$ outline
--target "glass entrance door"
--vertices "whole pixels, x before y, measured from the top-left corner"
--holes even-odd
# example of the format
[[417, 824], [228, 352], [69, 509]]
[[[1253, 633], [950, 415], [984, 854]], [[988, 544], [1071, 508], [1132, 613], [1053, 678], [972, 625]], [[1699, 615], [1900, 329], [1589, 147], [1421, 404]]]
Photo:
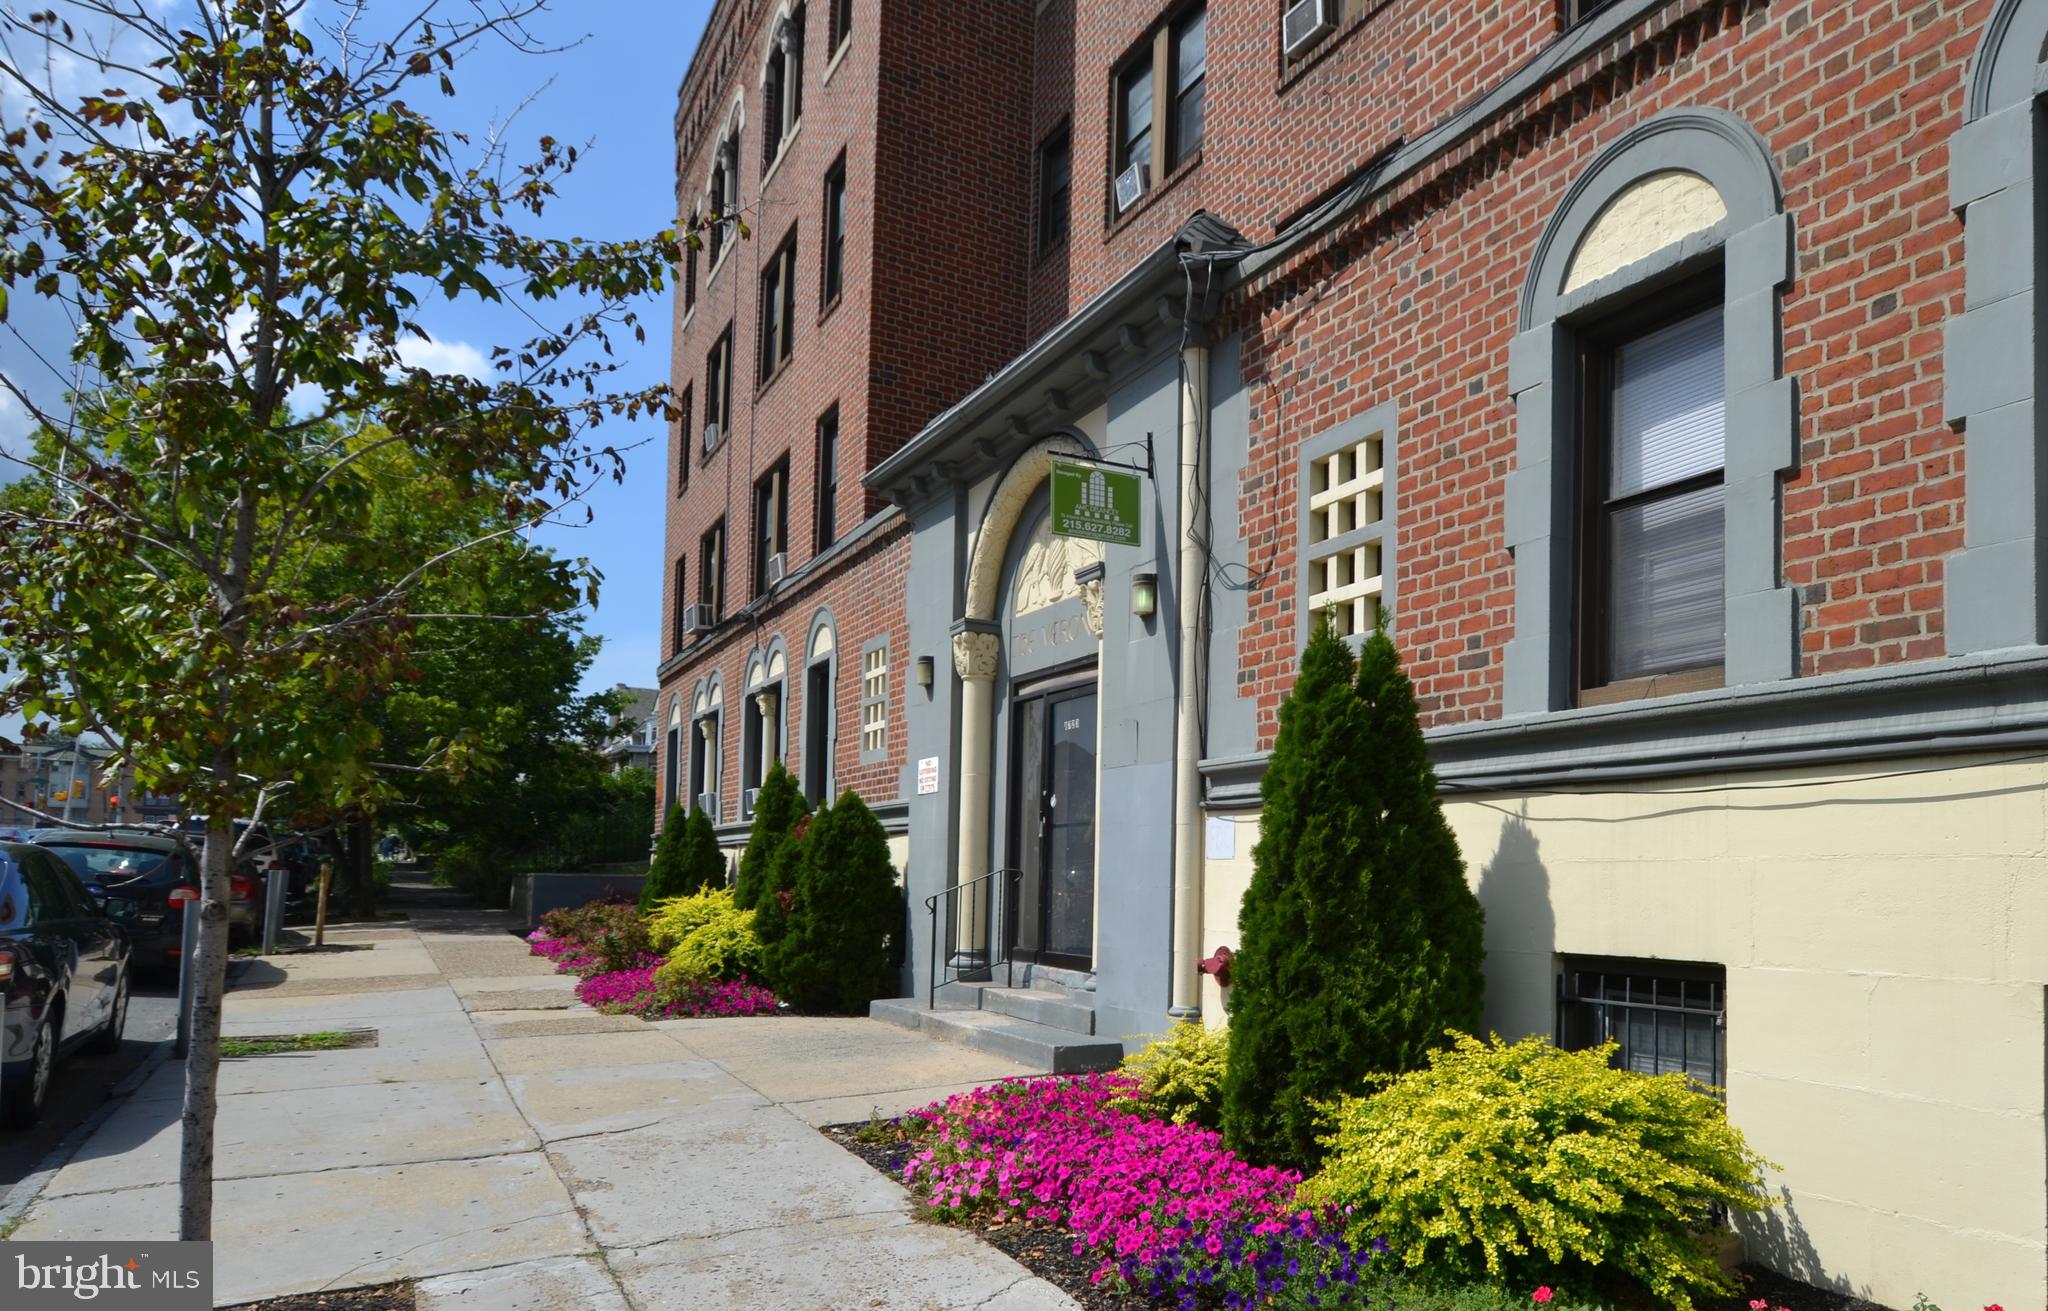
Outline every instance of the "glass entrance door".
[[1091, 969], [1094, 931], [1097, 698], [1092, 685], [1047, 693], [1021, 701], [1016, 712], [1011, 823], [1013, 862], [1021, 872], [1016, 911], [1010, 918], [1017, 956], [1072, 968]]

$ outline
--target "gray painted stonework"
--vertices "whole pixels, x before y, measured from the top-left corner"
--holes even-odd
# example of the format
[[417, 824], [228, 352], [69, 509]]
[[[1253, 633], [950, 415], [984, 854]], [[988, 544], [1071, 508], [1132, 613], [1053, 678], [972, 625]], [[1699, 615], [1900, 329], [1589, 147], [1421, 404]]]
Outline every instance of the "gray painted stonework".
[[1241, 695], [1237, 680], [1243, 632], [1248, 623], [1252, 574], [1248, 545], [1241, 520], [1243, 474], [1249, 461], [1249, 404], [1241, 370], [1241, 338], [1232, 336], [1213, 343], [1210, 353], [1210, 518], [1208, 537], [1212, 547], [1206, 686], [1207, 721], [1203, 755], [1238, 755], [1256, 748], [1258, 719], [1256, 699]]
[[[1565, 711], [1545, 716], [1475, 722], [1432, 729], [1425, 734], [1442, 791], [1503, 793], [1621, 780], [1725, 773], [1892, 758], [1999, 752], [2037, 753], [2048, 744], [2048, 651], [2026, 648]], [[1256, 810], [1268, 752], [1202, 761], [1207, 806], [1213, 811]]]
[[[1794, 380], [1780, 377], [1778, 290], [1792, 279], [1794, 237], [1777, 173], [1760, 139], [1739, 119], [1717, 110], [1684, 109], [1656, 115], [1620, 137], [1575, 181], [1539, 242], [1522, 298], [1522, 331], [1509, 345], [1509, 387], [1516, 404], [1517, 460], [1505, 487], [1506, 540], [1516, 560], [1516, 632], [1504, 650], [1504, 709], [1509, 716], [1555, 712], [1571, 706], [1577, 445], [1575, 327], [1720, 262], [1722, 270], [1726, 400], [1725, 671], [1730, 687], [1790, 678], [1797, 673], [1797, 607], [1795, 591], [1779, 584], [1782, 479], [1797, 465], [1798, 395]], [[1563, 291], [1570, 263], [1586, 232], [1614, 198], [1645, 176], [1673, 170], [1695, 173], [1716, 187], [1728, 214], [1714, 226], [1581, 288]]]
[[[906, 994], [922, 997], [932, 958], [932, 927], [925, 902], [953, 881], [960, 799], [961, 689], [950, 654], [950, 636], [962, 626], [1003, 636], [995, 682], [988, 869], [1006, 863], [1011, 849], [1012, 691], [1043, 676], [1097, 670], [1099, 724], [1095, 997], [1098, 1034], [1114, 1039], [1160, 1032], [1169, 1002], [1175, 670], [1171, 617], [1178, 604], [1171, 545], [1179, 540], [1170, 462], [1159, 479], [1141, 481], [1142, 538], [1139, 547], [1104, 547], [1103, 632], [1099, 645], [1087, 626], [1082, 602], [1070, 598], [1020, 617], [1014, 612], [1017, 557], [1045, 509], [1042, 493], [1024, 511], [1009, 542], [997, 621], [960, 621], [970, 557], [968, 542], [987, 506], [960, 482], [907, 506], [912, 524], [908, 650], [894, 657], [907, 666], [922, 654], [935, 655], [940, 675], [930, 692], [907, 686], [908, 757], [940, 760], [938, 791], [909, 799], [911, 949], [904, 982]], [[1179, 377], [1173, 341], [1164, 337], [1148, 359], [1113, 371], [1107, 382], [1105, 448], [1140, 446], [1150, 435], [1166, 463], [1178, 425]], [[1070, 412], [1020, 434], [999, 429], [989, 439], [994, 468], [1081, 416]], [[1131, 614], [1131, 578], [1141, 571], [1158, 575], [1158, 608], [1149, 620]], [[1060, 641], [1040, 640], [1048, 627], [1058, 628]]]
[[2048, 0], [2003, 0], [1987, 25], [1972, 71], [1967, 123], [1950, 139], [1950, 198], [1965, 226], [1965, 309], [1945, 326], [1945, 417], [1964, 430], [1965, 547], [1945, 563], [1945, 638], [1950, 653], [1989, 651], [2048, 642], [2048, 463], [2036, 394], [2044, 344], [2035, 292], [2037, 258], [2036, 162], [2043, 147], [2038, 99], [2042, 88], [2040, 53], [2048, 33]]

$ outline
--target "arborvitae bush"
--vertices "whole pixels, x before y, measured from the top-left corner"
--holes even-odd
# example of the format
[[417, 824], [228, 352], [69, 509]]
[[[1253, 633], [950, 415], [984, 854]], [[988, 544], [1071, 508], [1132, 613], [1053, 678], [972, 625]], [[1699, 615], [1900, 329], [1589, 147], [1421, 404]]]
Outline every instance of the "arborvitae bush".
[[1231, 1038], [1223, 1094], [1223, 1127], [1230, 1146], [1253, 1161], [1310, 1169], [1322, 1156], [1316, 1105], [1359, 1090], [1367, 1076], [1417, 1069], [1450, 1029], [1470, 1031], [1480, 1022], [1482, 910], [1464, 881], [1462, 858], [1441, 813], [1409, 682], [1385, 633], [1369, 638], [1359, 661], [1324, 620], [1310, 640], [1296, 685], [1280, 711], [1280, 729], [1264, 779], [1261, 835], [1240, 916], [1241, 945], [1232, 961]]
[[772, 988], [776, 987], [773, 962], [775, 946], [785, 935], [792, 911], [799, 872], [807, 854], [810, 836], [829, 814], [829, 807], [821, 806], [815, 814], [800, 814], [784, 839], [775, 850], [756, 905], [755, 931], [764, 947], [764, 971]]
[[657, 842], [654, 859], [639, 899], [639, 910], [648, 914], [660, 903], [677, 897], [689, 896], [708, 888], [723, 888], [727, 866], [708, 815], [693, 806], [685, 819], [679, 806], [673, 806]]
[[798, 869], [788, 921], [777, 941], [768, 948], [768, 972], [778, 996], [804, 1009], [862, 1014], [874, 998], [895, 995], [905, 920], [904, 901], [882, 826], [856, 794], [848, 790], [835, 805], [814, 815]]
[[796, 782], [779, 761], [761, 784], [756, 798], [748, 843], [740, 859], [734, 887], [736, 905], [743, 909], [756, 908], [776, 869], [776, 857], [794, 825], [806, 813], [807, 807]]

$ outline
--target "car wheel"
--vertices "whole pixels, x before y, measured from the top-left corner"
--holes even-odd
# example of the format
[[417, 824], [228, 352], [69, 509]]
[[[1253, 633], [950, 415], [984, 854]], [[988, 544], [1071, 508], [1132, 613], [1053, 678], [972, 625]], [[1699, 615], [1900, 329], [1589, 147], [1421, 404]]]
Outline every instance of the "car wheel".
[[92, 1040], [89, 1048], [92, 1052], [105, 1054], [117, 1052], [121, 1046], [130, 994], [128, 971], [123, 970], [108, 1019]]
[[0, 1098], [0, 1122], [11, 1128], [26, 1128], [38, 1121], [47, 1097], [55, 1060], [56, 1034], [51, 1018], [47, 1013], [38, 1026], [32, 1052], [22, 1071], [8, 1082], [4, 1098]]

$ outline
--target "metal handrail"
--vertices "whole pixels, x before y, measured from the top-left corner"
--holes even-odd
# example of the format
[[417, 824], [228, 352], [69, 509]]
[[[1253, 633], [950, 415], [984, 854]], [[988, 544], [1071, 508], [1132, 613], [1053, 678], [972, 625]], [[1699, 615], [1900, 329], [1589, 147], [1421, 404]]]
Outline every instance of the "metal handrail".
[[[1012, 894], [1023, 871], [1015, 868], [1000, 868], [950, 886], [925, 899], [929, 919], [927, 1008], [935, 1009], [937, 989], [945, 983], [960, 981], [974, 975], [992, 979], [995, 964], [1004, 965], [1006, 985], [1014, 985], [1013, 966], [1005, 939], [1010, 904], [1015, 900]], [[971, 889], [967, 912], [980, 918], [979, 949], [958, 947], [961, 897]], [[942, 937], [947, 945], [942, 969], [940, 951]], [[946, 903], [948, 914], [941, 918], [940, 905]]]

